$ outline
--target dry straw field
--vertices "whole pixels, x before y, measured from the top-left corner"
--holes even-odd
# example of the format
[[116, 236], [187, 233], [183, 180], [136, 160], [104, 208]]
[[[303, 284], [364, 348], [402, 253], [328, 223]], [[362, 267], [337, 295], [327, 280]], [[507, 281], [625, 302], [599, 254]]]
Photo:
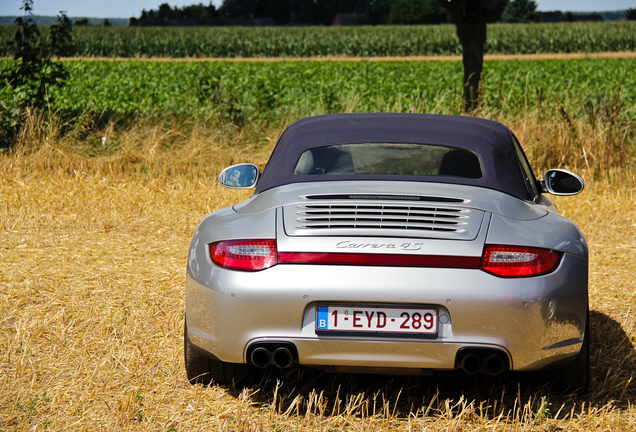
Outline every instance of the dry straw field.
[[[576, 168], [587, 179], [587, 189], [579, 196], [557, 200], [562, 213], [579, 223], [589, 240], [592, 349], [592, 385], [589, 395], [557, 394], [521, 375], [504, 380], [344, 375], [327, 375], [305, 369], [226, 387], [192, 386], [187, 382], [182, 361], [185, 264], [190, 237], [201, 218], [209, 212], [245, 198], [246, 194], [221, 189], [213, 179], [222, 166], [245, 159], [263, 165], [279, 131], [241, 134], [227, 127], [200, 126], [184, 129], [140, 124], [117, 136], [118, 148], [102, 156], [84, 156], [71, 138], [57, 139], [55, 130], [39, 129], [36, 117], [14, 153], [0, 156], [0, 430], [141, 430], [404, 431], [408, 430], [481, 431], [632, 431], [636, 429], [636, 266], [636, 179], [633, 156], [620, 149], [607, 150], [607, 130], [582, 124], [546, 126], [530, 119], [511, 123], [540, 172], [548, 165]], [[607, 169], [608, 162], [623, 158], [624, 169]]]

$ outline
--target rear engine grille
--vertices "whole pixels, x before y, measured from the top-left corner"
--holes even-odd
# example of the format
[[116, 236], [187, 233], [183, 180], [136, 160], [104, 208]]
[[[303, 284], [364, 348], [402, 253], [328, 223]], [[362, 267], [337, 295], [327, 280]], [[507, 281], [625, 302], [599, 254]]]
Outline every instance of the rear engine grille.
[[287, 205], [283, 209], [285, 233], [289, 236], [313, 236], [400, 237], [407, 238], [412, 237], [463, 240], [473, 240], [479, 232], [484, 216], [483, 211], [466, 207], [470, 201], [456, 197], [445, 197], [381, 194], [322, 194], [303, 196], [304, 200], [299, 203]]
[[453, 208], [391, 205], [381, 205], [361, 204], [357, 205], [345, 204], [313, 204], [309, 205], [299, 205], [297, 212], [297, 229], [326, 229], [330, 228], [351, 229], [363, 228], [374, 229], [424, 230], [429, 231], [456, 232], [461, 229], [464, 224], [462, 219], [466, 218], [465, 211]]

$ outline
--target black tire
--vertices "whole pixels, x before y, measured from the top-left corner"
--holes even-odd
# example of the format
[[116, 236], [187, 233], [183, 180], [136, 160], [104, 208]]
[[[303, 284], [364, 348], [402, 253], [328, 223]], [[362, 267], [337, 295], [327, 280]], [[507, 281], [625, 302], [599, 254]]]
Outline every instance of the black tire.
[[581, 394], [585, 394], [589, 391], [590, 381], [590, 334], [589, 313], [588, 311], [585, 333], [580, 351], [575, 361], [562, 369], [551, 371], [549, 376], [555, 389], [562, 392], [573, 392]]
[[184, 323], [184, 358], [187, 377], [190, 383], [195, 384], [199, 383], [207, 385], [213, 382], [220, 385], [229, 384], [247, 373], [247, 367], [243, 364], [226, 363], [219, 360], [211, 359], [205, 356], [195, 349], [190, 340], [186, 323]]

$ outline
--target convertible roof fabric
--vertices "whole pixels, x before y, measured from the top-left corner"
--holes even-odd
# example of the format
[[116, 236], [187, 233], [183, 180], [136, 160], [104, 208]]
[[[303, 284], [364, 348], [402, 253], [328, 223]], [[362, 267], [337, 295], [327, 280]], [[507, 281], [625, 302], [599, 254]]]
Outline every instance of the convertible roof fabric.
[[[510, 130], [501, 123], [473, 117], [406, 113], [362, 113], [323, 115], [301, 119], [289, 126], [280, 138], [256, 187], [255, 194], [281, 185], [303, 182], [350, 180], [413, 181], [472, 185], [498, 190], [525, 200], [531, 199], [523, 176]], [[483, 178], [465, 178], [445, 176], [364, 175], [294, 175], [294, 169], [302, 153], [310, 148], [326, 144], [363, 143], [370, 142], [435, 144], [467, 149], [479, 155], [482, 162]]]

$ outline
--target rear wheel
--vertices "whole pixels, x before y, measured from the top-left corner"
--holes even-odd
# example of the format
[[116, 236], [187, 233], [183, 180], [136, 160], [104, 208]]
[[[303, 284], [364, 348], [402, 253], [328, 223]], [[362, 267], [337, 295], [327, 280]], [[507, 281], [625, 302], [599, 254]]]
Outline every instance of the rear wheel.
[[590, 337], [589, 312], [588, 314], [584, 336], [580, 352], [575, 361], [562, 369], [551, 371], [549, 377], [556, 388], [560, 391], [569, 391], [581, 393], [587, 393], [589, 389], [590, 379], [590, 374], [589, 370], [590, 362]]
[[193, 384], [200, 383], [208, 385], [212, 382], [220, 385], [229, 384], [247, 373], [247, 366], [243, 364], [228, 363], [206, 357], [196, 350], [190, 341], [187, 326], [184, 322], [184, 353], [185, 367], [188, 380]]

